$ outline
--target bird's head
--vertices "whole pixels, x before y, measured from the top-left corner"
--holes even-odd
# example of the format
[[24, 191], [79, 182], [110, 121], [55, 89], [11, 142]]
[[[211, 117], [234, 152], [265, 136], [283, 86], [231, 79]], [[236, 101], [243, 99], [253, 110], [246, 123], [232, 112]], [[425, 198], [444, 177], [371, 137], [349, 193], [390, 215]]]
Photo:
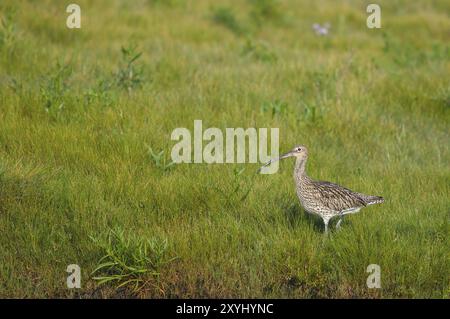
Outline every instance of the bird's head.
[[276, 161], [291, 157], [294, 157], [299, 160], [306, 160], [308, 156], [308, 151], [305, 145], [298, 145], [288, 152], [282, 155], [277, 158], [272, 159], [261, 167], [259, 170], [263, 169], [261, 168], [267, 166]]
[[306, 146], [302, 145], [297, 145], [290, 151], [280, 156], [280, 160], [281, 159], [289, 157], [295, 157], [298, 159], [306, 159], [308, 155], [308, 150]]

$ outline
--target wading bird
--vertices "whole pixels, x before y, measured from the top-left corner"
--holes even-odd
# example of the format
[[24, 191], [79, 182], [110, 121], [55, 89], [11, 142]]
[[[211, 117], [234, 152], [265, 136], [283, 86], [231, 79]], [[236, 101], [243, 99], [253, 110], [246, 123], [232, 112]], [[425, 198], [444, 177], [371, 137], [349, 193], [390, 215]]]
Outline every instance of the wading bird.
[[339, 228], [343, 218], [346, 214], [356, 213], [363, 207], [370, 205], [384, 202], [383, 198], [379, 196], [373, 196], [355, 192], [336, 184], [323, 181], [317, 181], [310, 178], [306, 173], [305, 169], [308, 156], [308, 151], [306, 147], [301, 145], [295, 147], [289, 152], [277, 158], [272, 159], [263, 166], [264, 167], [276, 161], [290, 157], [296, 157], [296, 162], [294, 172], [294, 178], [296, 186], [296, 191], [301, 204], [307, 212], [319, 215], [323, 220], [325, 227], [325, 234], [328, 230], [328, 224], [331, 218], [338, 216], [340, 218], [335, 228]]

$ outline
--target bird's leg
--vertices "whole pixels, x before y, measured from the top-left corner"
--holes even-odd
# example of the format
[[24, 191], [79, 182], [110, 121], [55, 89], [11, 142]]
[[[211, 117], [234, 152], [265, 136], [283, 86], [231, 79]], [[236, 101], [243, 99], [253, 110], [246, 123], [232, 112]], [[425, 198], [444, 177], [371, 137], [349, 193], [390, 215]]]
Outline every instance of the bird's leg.
[[325, 233], [326, 235], [328, 232], [328, 225], [329, 219], [324, 219]]
[[336, 229], [340, 229], [340, 225], [343, 219], [344, 219], [344, 215], [341, 216], [343, 217], [340, 217], [336, 225]]
[[339, 215], [339, 219], [336, 225], [336, 229], [340, 229], [340, 227], [341, 223], [345, 216], [343, 211], [341, 211], [340, 213], [339, 211], [338, 217]]

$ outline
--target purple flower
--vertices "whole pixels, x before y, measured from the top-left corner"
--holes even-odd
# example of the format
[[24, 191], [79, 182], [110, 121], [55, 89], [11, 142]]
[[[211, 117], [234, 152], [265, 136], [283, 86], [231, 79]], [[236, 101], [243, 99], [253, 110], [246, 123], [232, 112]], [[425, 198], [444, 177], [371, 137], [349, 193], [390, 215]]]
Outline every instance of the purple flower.
[[312, 27], [316, 34], [320, 36], [325, 36], [329, 33], [329, 29], [331, 25], [327, 22], [322, 27], [320, 24], [316, 23], [314, 23]]

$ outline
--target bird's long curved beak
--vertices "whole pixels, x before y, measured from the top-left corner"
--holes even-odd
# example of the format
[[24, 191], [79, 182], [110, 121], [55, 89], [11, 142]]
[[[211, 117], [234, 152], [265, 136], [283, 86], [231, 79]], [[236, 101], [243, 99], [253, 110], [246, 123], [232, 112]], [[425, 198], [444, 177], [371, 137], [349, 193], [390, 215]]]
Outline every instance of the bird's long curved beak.
[[274, 158], [265, 163], [264, 165], [259, 168], [257, 172], [259, 173], [262, 169], [263, 168], [273, 163], [274, 162], [287, 158], [293, 156], [293, 154], [291, 151], [282, 155], [277, 158]]

